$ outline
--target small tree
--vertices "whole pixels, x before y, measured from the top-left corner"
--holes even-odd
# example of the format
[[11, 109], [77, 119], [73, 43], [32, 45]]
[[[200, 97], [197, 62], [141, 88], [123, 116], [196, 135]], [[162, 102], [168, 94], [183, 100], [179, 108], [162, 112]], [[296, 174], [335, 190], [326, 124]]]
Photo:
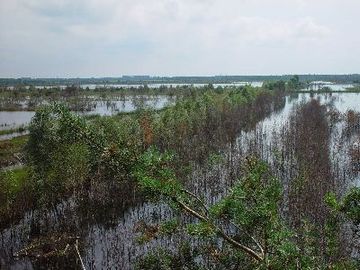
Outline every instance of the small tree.
[[300, 79], [298, 75], [294, 75], [290, 80], [287, 85], [289, 90], [298, 90], [300, 89], [302, 84], [301, 85]]
[[[330, 257], [325, 260], [316, 257], [316, 237], [321, 237], [313, 234], [312, 228], [313, 224], [309, 223], [299, 232], [291, 230], [286, 226], [279, 209], [279, 203], [283, 196], [281, 183], [272, 175], [269, 165], [255, 157], [250, 156], [244, 160], [243, 175], [222, 199], [212, 205], [208, 205], [204, 199], [188, 190], [178, 181], [174, 172], [171, 168], [172, 155], [168, 153], [162, 154], [154, 148], [149, 148], [141, 157], [134, 173], [141, 188], [152, 199], [169, 203], [172, 207], [192, 217], [188, 223], [181, 226], [181, 222], [167, 222], [155, 228], [150, 226], [151, 233], [146, 233], [146, 240], [150, 240], [159, 233], [180, 231], [184, 229], [192, 236], [196, 236], [203, 240], [204, 244], [211, 243], [209, 247], [200, 255], [210, 255], [210, 258], [215, 258], [218, 264], [215, 269], [358, 269], [358, 263], [346, 257], [336, 257], [337, 246], [336, 237], [339, 231], [337, 215], [342, 215], [352, 221], [356, 228], [355, 235], [359, 232], [360, 214], [359, 216], [360, 189], [353, 188], [341, 202], [337, 202], [335, 196], [330, 194], [326, 197], [326, 201], [336, 212], [327, 224], [326, 236], [329, 240], [326, 248]], [[157, 254], [162, 257], [159, 261], [155, 259], [156, 254], [152, 253], [141, 262], [141, 269], [203, 269], [200, 264], [196, 266], [196, 260], [184, 259], [182, 255], [165, 251], [161, 251]], [[152, 264], [156, 261], [165, 263], [169, 268], [160, 268], [159, 264]], [[199, 255], [199, 250], [195, 247], [193, 252], [195, 257]], [[180, 264], [184, 261], [191, 264], [191, 268]], [[304, 238], [299, 242], [299, 236]]]
[[352, 241], [359, 243], [360, 239], [360, 187], [352, 187], [348, 192], [341, 200], [337, 200], [335, 193], [330, 193], [326, 195], [325, 201], [328, 206], [332, 209], [332, 214], [334, 219], [338, 221], [345, 221], [349, 223], [352, 227], [352, 231], [353, 233], [352, 237]]
[[204, 238], [222, 239], [224, 243], [223, 247], [217, 247], [224, 251], [230, 249], [232, 254], [239, 254], [243, 264], [249, 267], [257, 267], [266, 269], [295, 268], [302, 263], [298, 250], [292, 239], [293, 234], [287, 228], [281, 218], [279, 211], [279, 202], [282, 196], [281, 183], [272, 175], [268, 165], [254, 157], [247, 158], [244, 167], [244, 177], [238, 181], [228, 194], [214, 205], [208, 206], [204, 200], [183, 187], [176, 178], [175, 174], [170, 168], [171, 155], [160, 153], [151, 147], [142, 157], [140, 165], [136, 169], [135, 173], [140, 185], [147, 195], [154, 199], [166, 201], [174, 207], [193, 217], [192, 222], [186, 225], [187, 231], [192, 235]]

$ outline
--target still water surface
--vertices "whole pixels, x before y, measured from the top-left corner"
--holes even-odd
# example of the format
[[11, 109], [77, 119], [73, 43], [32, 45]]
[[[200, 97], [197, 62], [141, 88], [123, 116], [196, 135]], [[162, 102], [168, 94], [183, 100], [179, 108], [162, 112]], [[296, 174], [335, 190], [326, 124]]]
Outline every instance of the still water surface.
[[[129, 112], [134, 111], [139, 108], [144, 107], [156, 109], [160, 109], [165, 107], [174, 103], [174, 99], [166, 96], [149, 96], [141, 97], [137, 96], [137, 97], [122, 99], [124, 100], [93, 101], [89, 102], [90, 110], [82, 113], [78, 112], [81, 114], [86, 114], [90, 115], [95, 114], [103, 116], [108, 115], [114, 115], [118, 113]], [[31, 111], [0, 111], [0, 130], [12, 129], [28, 125], [35, 114], [35, 112]]]

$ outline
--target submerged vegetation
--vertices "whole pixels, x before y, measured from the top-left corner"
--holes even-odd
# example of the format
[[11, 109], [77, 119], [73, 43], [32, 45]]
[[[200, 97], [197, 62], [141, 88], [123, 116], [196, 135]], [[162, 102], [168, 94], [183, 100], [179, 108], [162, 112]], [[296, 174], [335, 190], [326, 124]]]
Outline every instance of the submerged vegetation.
[[[246, 88], [239, 90], [232, 90], [219, 93], [210, 90], [203, 93], [193, 92], [190, 98], [185, 98], [174, 106], [160, 111], [143, 110], [131, 115], [121, 115], [113, 117], [96, 118], [88, 120], [72, 113], [62, 105], [40, 109], [33, 119], [29, 129], [30, 133], [25, 153], [26, 163], [31, 173], [28, 181], [34, 185], [36, 193], [30, 204], [23, 204], [25, 209], [17, 208], [17, 211], [27, 210], [27, 206], [34, 203], [49, 202], [56, 203], [73, 194], [90, 192], [92, 200], [106, 203], [106, 198], [110, 199], [116, 190], [122, 188], [124, 181], [133, 184], [130, 174], [142, 152], [151, 145], [155, 145], [162, 149], [172, 150], [179, 153], [179, 160], [190, 162], [203, 160], [207, 154], [225, 144], [229, 138], [224, 138], [221, 133], [223, 128], [229, 131], [229, 135], [235, 136], [240, 127], [235, 127], [231, 120], [235, 121], [235, 114], [240, 116], [248, 110], [256, 110], [259, 117], [271, 111], [272, 101], [281, 98], [281, 94], [267, 92], [250, 88]], [[244, 118], [241, 128], [245, 128], [259, 120], [255, 118], [251, 120]], [[231, 114], [233, 119], [226, 116]], [[11, 140], [17, 142], [18, 138]], [[1, 191], [7, 193], [6, 189]]]
[[[267, 138], [258, 124], [267, 117], [284, 109], [288, 91], [300, 89], [301, 83], [298, 76], [286, 83], [281, 81], [264, 83], [263, 87], [238, 87], [214, 88], [211, 84], [197, 90], [191, 87], [151, 89], [146, 88], [124, 91], [124, 95], [137, 93], [176, 95], [176, 104], [157, 110], [139, 106], [138, 111], [110, 116], [82, 116], [72, 112], [73, 108], [56, 103], [38, 108], [28, 128], [29, 135], [0, 142], [2, 167], [16, 164], [16, 157], [23, 166], [0, 171], [0, 227], [6, 232], [10, 227], [23, 222], [30, 226], [25, 238], [15, 251], [18, 257], [32, 257], [33, 262], [53, 267], [72, 267], [83, 264], [80, 253], [90, 256], [91, 242], [86, 242], [93, 230], [100, 231], [104, 228], [115, 232], [121, 216], [129, 215], [129, 209], [156, 209], [158, 204], [165, 217], [155, 211], [151, 212], [151, 223], [146, 222], [145, 210], [136, 210], [143, 220], [133, 225], [133, 233], [139, 247], [165, 238], [176, 239], [180, 236], [180, 246], [159, 249], [138, 258], [123, 250], [116, 250], [118, 256], [132, 257], [127, 268], [150, 269], [325, 269], [357, 269], [359, 262], [349, 251], [358, 237], [359, 219], [359, 188], [353, 188], [346, 194], [331, 161], [332, 132], [336, 125], [344, 124], [342, 130], [348, 140], [358, 135], [358, 115], [350, 110], [345, 116], [314, 100], [300, 104], [292, 110], [284, 127], [271, 133], [273, 137]], [[66, 89], [66, 96], [58, 97], [59, 91], [49, 90], [49, 101], [60, 100], [68, 102], [73, 97], [78, 98], [78, 88]], [[19, 90], [17, 100], [36, 94], [37, 89]], [[118, 90], [99, 91], [97, 97], [106, 99], [108, 95], [119, 95]], [[86, 257], [85, 265], [96, 268], [94, 258]], [[251, 135], [246, 141], [238, 140], [245, 133]], [[86, 97], [94, 95], [95, 91], [87, 90]], [[0, 255], [11, 261], [11, 254]], [[354, 238], [345, 237], [345, 233], [351, 234]], [[44, 252], [44, 246], [52, 246]], [[350, 152], [354, 158], [357, 152]], [[218, 176], [217, 170], [224, 172]]]
[[65, 89], [56, 87], [44, 88], [36, 88], [32, 87], [28, 88], [10, 89], [0, 89], [0, 105], [1, 111], [34, 111], [44, 105], [51, 105], [56, 102], [64, 103], [71, 111], [86, 112], [93, 111], [101, 103], [105, 103], [107, 107], [114, 107], [116, 102], [124, 102], [130, 99], [134, 101], [135, 105], [140, 105], [144, 103], [148, 100], [154, 99], [158, 97], [171, 97], [179, 95], [186, 95], [191, 89], [190, 87], [172, 88], [163, 87], [155, 90], [147, 87], [129, 88], [113, 88], [85, 89], [75, 86], [68, 86], [64, 88]]
[[17, 164], [23, 160], [23, 151], [27, 141], [27, 136], [19, 136], [21, 137], [12, 138], [14, 139], [0, 141], [0, 167], [5, 167]]
[[[143, 85], [150, 84], [180, 84], [184, 83], [189, 84], [206, 84], [210, 83], [214, 84], [219, 83], [247, 82], [266, 81], [277, 81], [281, 80], [286, 81], [290, 80], [294, 76], [290, 75], [255, 75], [251, 76], [247, 75], [239, 76], [223, 76], [220, 75], [216, 76], [179, 76], [171, 77], [149, 76], [126, 76], [110, 78], [85, 78], [81, 79], [77, 78], [48, 78], [50, 79], [42, 78], [21, 78], [17, 79], [5, 78], [0, 78], [0, 86], [4, 87], [11, 86], [20, 87], [31, 85], [47, 86], [52, 85], [56, 86], [61, 85], [95, 84], [99, 86], [105, 85], [120, 84], [128, 85], [135, 84], [139, 84]], [[360, 83], [360, 74], [338, 75], [302, 74], [304, 75], [299, 75], [299, 79], [304, 82], [311, 81], [332, 81], [342, 83]]]
[[[208, 256], [216, 269], [322, 269], [326, 268], [337, 269], [356, 269], [360, 265], [345, 258], [335, 258], [336, 252], [340, 247], [334, 245], [333, 240], [336, 236], [337, 231], [328, 232], [326, 236], [331, 237], [325, 244], [323, 251], [331, 251], [327, 256], [319, 256], [318, 251], [319, 245], [315, 242], [321, 240], [323, 236], [310, 227], [314, 223], [303, 224], [302, 233], [297, 227], [287, 225], [279, 210], [283, 194], [280, 181], [272, 175], [270, 167], [264, 162], [255, 157], [247, 157], [244, 163], [244, 176], [236, 182], [227, 195], [213, 205], [208, 206], [202, 197], [187, 190], [176, 180], [176, 175], [167, 165], [172, 155], [162, 154], [153, 149], [149, 149], [143, 156], [141, 166], [134, 172], [142, 188], [149, 197], [168, 202], [176, 210], [180, 210], [193, 218], [189, 224], [175, 224], [181, 228], [176, 228], [204, 240], [204, 246], [197, 252], [188, 254], [194, 265], [189, 269], [201, 269], [204, 258], [197, 265], [195, 258], [202, 256]], [[359, 189], [353, 189], [340, 203], [336, 201], [334, 194], [328, 194], [326, 200], [333, 210], [333, 216], [338, 215], [342, 212], [355, 226], [359, 226], [360, 207], [359, 202]], [[149, 256], [139, 262], [141, 269], [154, 269], [159, 266], [157, 260], [151, 261]], [[177, 265], [176, 257], [170, 257], [163, 264], [164, 269], [172, 265], [172, 269], [182, 267]], [[157, 235], [153, 231], [152, 238]]]
[[[56, 102], [60, 102], [65, 103], [70, 110], [85, 112], [94, 110], [99, 102], [105, 102], [108, 106], [112, 106], [118, 101], [125, 101], [130, 98], [133, 100], [138, 99], [139, 106], [148, 99], [152, 99], [158, 97], [166, 97], [170, 98], [191, 96], [193, 92], [202, 93], [209, 90], [226, 91], [236, 88], [235, 84], [230, 83], [229, 85], [223, 84], [216, 86], [209, 84], [201, 86], [187, 85], [160, 85], [156, 88], [148, 87], [146, 84], [142, 85], [117, 85], [103, 86], [99, 85], [92, 89], [87, 86], [81, 87], [77, 85], [39, 87], [29, 86], [18, 86], [14, 88], [0, 87], [0, 105], [1, 111], [34, 111], [44, 105], [50, 105]], [[301, 82], [298, 76], [293, 76], [288, 82], [281, 80], [276, 80], [264, 81], [262, 88], [267, 90], [294, 91], [299, 90], [305, 86], [305, 82]], [[241, 87], [251, 87], [248, 83], [246, 86]]]

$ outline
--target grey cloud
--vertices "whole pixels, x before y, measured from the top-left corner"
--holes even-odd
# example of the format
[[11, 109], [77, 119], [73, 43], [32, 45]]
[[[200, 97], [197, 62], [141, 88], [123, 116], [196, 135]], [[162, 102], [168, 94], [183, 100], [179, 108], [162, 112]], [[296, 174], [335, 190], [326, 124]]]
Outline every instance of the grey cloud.
[[[212, 0], [33, 0], [0, 0], [0, 76], [44, 76], [48, 75], [59, 76], [72, 74], [76, 76], [147, 73], [152, 74], [210, 74], [328, 72], [360, 72], [360, 63], [352, 56], [360, 54], [360, 37], [354, 32], [360, 21], [357, 11], [360, 7], [360, 1], [350, 0]], [[341, 68], [333, 64], [336, 60], [348, 63]], [[261, 64], [265, 59], [268, 65]], [[329, 63], [329, 54], [333, 59]], [[273, 65], [274, 61], [282, 65]]]

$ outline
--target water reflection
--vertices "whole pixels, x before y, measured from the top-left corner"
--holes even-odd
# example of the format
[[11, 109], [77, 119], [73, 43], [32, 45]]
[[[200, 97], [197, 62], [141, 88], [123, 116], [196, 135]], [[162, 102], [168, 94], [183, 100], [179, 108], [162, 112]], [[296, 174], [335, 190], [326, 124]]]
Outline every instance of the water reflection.
[[[83, 89], [87, 89], [91, 90], [107, 88], [107, 89], [114, 88], [121, 89], [121, 88], [125, 89], [136, 88], [136, 89], [144, 87], [144, 84], [143, 84], [82, 84], [78, 86]], [[145, 85], [149, 88], [153, 88], [153, 89], [161, 87], [182, 87], [186, 86], [191, 87], [200, 88], [208, 85], [208, 83], [192, 83], [194, 84], [188, 83], [150, 83]], [[261, 87], [263, 83], [262, 81], [249, 82], [241, 81], [240, 82], [226, 83], [216, 83], [212, 85], [215, 87], [242, 86], [246, 85], [250, 85], [256, 87]], [[37, 89], [48, 89], [55, 88], [63, 90], [67, 88], [67, 85], [49, 85], [45, 86], [33, 86]], [[12, 90], [16, 88], [12, 86], [8, 86], [7, 89]], [[24, 86], [25, 89], [30, 89], [30, 86]]]
[[[343, 113], [350, 109], [359, 109], [355, 106], [360, 103], [360, 94], [318, 94], [312, 95], [303, 93], [286, 97], [286, 102], [284, 107], [257, 123], [255, 127], [248, 131], [243, 131], [238, 135], [235, 143], [230, 143], [226, 148], [221, 150], [223, 157], [222, 162], [214, 166], [197, 165], [189, 176], [187, 183], [188, 188], [197, 194], [201, 194], [210, 203], [214, 203], [227, 193], [228, 189], [241, 174], [239, 169], [242, 159], [250, 153], [255, 152], [262, 158], [270, 163], [273, 168], [279, 168], [277, 154], [284, 147], [281, 135], [287, 124], [289, 117], [297, 105], [312, 98], [318, 99], [322, 104], [329, 104]], [[131, 205], [124, 211], [120, 213], [113, 226], [106, 226], [99, 224], [90, 224], [83, 236], [84, 241], [82, 254], [87, 269], [132, 269], [137, 258], [158, 247], [169, 248], [175, 250], [179, 243], [189, 240], [186, 235], [180, 234], [176, 235], [171, 238], [159, 237], [143, 245], [138, 245], [135, 229], [139, 222], [156, 223], [159, 219], [170, 218], [174, 215], [167, 205], [160, 204], [144, 203], [137, 201], [135, 205]], [[2, 232], [1, 247], [5, 252], [0, 252], [0, 263], [5, 262], [13, 252], [24, 246], [27, 242], [30, 225], [29, 219], [33, 213], [29, 213], [20, 224]], [[330, 154], [333, 170], [337, 172], [336, 179], [340, 180], [346, 178], [354, 179], [348, 170], [346, 156], [348, 143], [341, 143], [343, 127], [341, 123], [333, 127], [330, 148]], [[289, 157], [284, 157], [283, 169], [276, 170], [276, 174], [282, 181], [286, 189], [287, 182], [292, 176], [292, 164]], [[7, 269], [32, 269], [32, 265], [28, 259], [11, 263]], [[53, 216], [58, 217], [69, 211], [76, 217], [73, 207], [64, 206]], [[111, 104], [104, 104], [102, 106], [111, 107]], [[130, 103], [124, 107], [132, 108]], [[286, 201], [283, 209], [286, 213]]]
[[10, 111], [12, 112], [4, 111], [0, 111], [0, 130], [4, 130], [11, 129], [26, 125], [31, 121], [31, 119], [35, 114], [35, 112], [23, 111]]
[[[81, 105], [77, 106], [79, 107], [87, 109], [83, 112], [79, 112], [80, 114], [91, 115], [114, 115], [118, 113], [129, 112], [135, 111], [140, 108], [147, 108], [160, 109], [170, 105], [174, 104], [175, 99], [170, 97], [164, 96], [135, 96], [133, 97], [127, 97], [123, 99], [119, 100], [108, 100], [104, 101], [100, 100], [95, 100], [87, 102], [85, 106]], [[0, 130], [14, 129], [19, 127], [28, 125], [35, 114], [35, 111], [0, 111]]]

